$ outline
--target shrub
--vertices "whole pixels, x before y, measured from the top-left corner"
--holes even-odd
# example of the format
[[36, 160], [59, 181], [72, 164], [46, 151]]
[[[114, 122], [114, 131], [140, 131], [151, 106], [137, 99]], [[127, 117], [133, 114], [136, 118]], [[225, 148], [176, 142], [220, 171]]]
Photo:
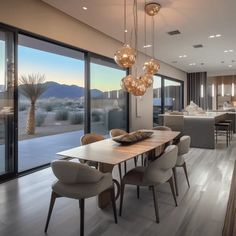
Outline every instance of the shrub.
[[92, 110], [92, 122], [99, 122], [102, 118], [103, 113], [102, 112], [98, 110], [94, 110], [93, 112]]
[[69, 112], [66, 110], [58, 110], [55, 115], [55, 120], [59, 121], [68, 120]]
[[46, 103], [44, 106], [45, 111], [47, 111], [48, 112], [53, 111], [53, 105], [50, 103]]
[[76, 112], [78, 113], [74, 113], [70, 114], [70, 123], [73, 124], [82, 124], [84, 119], [84, 114], [80, 112]]
[[46, 116], [46, 114], [45, 113], [37, 112], [36, 114], [35, 121], [36, 127], [38, 127], [42, 126], [43, 122], [44, 123]]

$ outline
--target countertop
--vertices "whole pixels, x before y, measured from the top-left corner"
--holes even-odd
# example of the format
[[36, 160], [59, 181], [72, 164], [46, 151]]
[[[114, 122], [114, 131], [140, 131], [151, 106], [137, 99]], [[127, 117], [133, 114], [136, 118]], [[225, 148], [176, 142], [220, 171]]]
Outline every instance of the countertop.
[[[183, 116], [184, 118], [198, 118], [205, 119], [205, 118], [207, 119], [212, 118], [210, 119], [218, 117], [227, 113], [230, 113], [225, 111], [223, 112], [207, 112], [199, 114], [188, 114], [184, 113]], [[183, 115], [178, 115], [178, 114], [176, 115], [172, 114], [174, 115], [168, 114], [160, 114], [159, 116], [181, 116]]]

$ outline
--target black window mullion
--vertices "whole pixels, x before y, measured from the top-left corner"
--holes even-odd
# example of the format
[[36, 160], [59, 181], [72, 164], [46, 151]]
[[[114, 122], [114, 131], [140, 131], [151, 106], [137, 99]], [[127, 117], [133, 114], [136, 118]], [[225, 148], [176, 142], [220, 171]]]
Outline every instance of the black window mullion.
[[91, 129], [91, 103], [90, 86], [90, 64], [91, 58], [90, 53], [85, 53], [84, 59], [85, 73], [85, 90], [84, 99], [85, 97], [84, 105], [84, 109], [85, 115], [84, 113], [85, 119], [84, 125], [85, 131], [84, 129], [85, 133], [90, 133]]

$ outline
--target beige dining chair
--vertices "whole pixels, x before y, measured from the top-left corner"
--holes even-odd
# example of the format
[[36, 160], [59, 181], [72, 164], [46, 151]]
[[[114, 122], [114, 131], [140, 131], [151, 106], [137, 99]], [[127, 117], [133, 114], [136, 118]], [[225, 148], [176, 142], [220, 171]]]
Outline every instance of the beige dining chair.
[[[116, 137], [122, 135], [128, 134], [127, 132], [121, 129], [111, 129], [109, 133], [111, 138]], [[119, 171], [120, 181], [122, 178], [121, 164], [118, 165]], [[127, 171], [127, 164], [125, 160], [124, 165], [124, 173], [128, 172]], [[137, 161], [135, 156], [134, 160], [135, 166], [137, 165]]]
[[120, 210], [119, 211], [120, 217], [122, 213], [123, 200], [125, 185], [137, 185], [137, 193], [139, 198], [139, 186], [148, 186], [152, 188], [154, 201], [154, 205], [156, 217], [156, 222], [159, 223], [159, 215], [157, 197], [157, 186], [164, 183], [168, 182], [170, 185], [175, 204], [177, 207], [177, 202], [175, 194], [173, 179], [173, 174], [172, 169], [175, 165], [177, 160], [178, 148], [176, 145], [169, 145], [165, 150], [163, 154], [159, 158], [152, 162], [146, 167], [142, 166], [137, 167], [129, 171], [123, 178], [121, 184]]
[[51, 199], [47, 219], [45, 227], [45, 232], [47, 232], [48, 227], [54, 205], [56, 198], [65, 197], [79, 200], [80, 212], [80, 236], [84, 236], [84, 211], [85, 199], [96, 196], [106, 190], [110, 191], [115, 222], [117, 224], [117, 217], [115, 200], [115, 196], [113, 182], [111, 173], [103, 173], [95, 169], [90, 167], [86, 164], [81, 164], [81, 163], [62, 160], [56, 160], [51, 163], [52, 170], [57, 179], [52, 185]]
[[[122, 135], [128, 134], [127, 132], [121, 129], [113, 129], [111, 130], [110, 131], [110, 136], [111, 138], [116, 137]], [[127, 164], [125, 160], [124, 165], [124, 173], [127, 173]], [[121, 167], [120, 163], [118, 166], [119, 167], [119, 171], [120, 179], [122, 178]], [[134, 157], [134, 164], [136, 168], [137, 164], [138, 157]], [[143, 155], [141, 155], [141, 160], [143, 166]]]
[[[160, 148], [156, 150], [155, 151], [155, 157], [157, 157], [161, 155], [163, 150], [168, 146], [172, 144], [172, 141], [171, 141], [165, 144], [165, 145], [161, 150]], [[170, 127], [166, 126], [157, 126], [153, 127], [153, 130], [166, 131], [172, 131], [172, 129]]]
[[168, 131], [172, 131], [173, 130], [169, 127], [165, 126], [157, 126], [153, 127], [153, 130]]
[[[81, 145], [85, 145], [93, 143], [99, 141], [106, 139], [101, 135], [94, 133], [89, 133], [87, 134], [83, 134], [85, 135], [81, 136], [80, 141]], [[91, 166], [94, 166], [97, 170], [98, 168], [98, 164], [97, 162], [89, 161], [80, 160], [81, 163], [85, 163]]]
[[176, 194], [178, 197], [178, 183], [176, 171], [176, 167], [182, 167], [184, 170], [188, 186], [190, 189], [190, 185], [187, 170], [185, 159], [185, 155], [189, 152], [190, 149], [191, 137], [186, 135], [181, 137], [179, 143], [177, 144], [178, 148], [178, 155], [176, 164], [174, 168], [173, 169], [174, 176], [175, 182]]

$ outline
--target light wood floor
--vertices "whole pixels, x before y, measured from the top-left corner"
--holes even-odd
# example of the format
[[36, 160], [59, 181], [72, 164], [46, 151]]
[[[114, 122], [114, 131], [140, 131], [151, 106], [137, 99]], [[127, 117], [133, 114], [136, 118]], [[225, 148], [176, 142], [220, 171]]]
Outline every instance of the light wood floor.
[[[111, 208], [104, 210], [100, 210], [97, 206], [95, 197], [88, 200], [85, 205], [85, 234], [92, 236], [104, 235], [109, 236], [134, 236], [143, 235], [152, 236], [156, 235], [161, 236], [170, 236], [174, 235], [181, 236], [216, 236], [221, 235], [225, 215], [234, 163], [236, 156], [236, 141], [235, 140], [228, 149], [223, 143], [218, 145], [216, 150], [198, 149], [192, 149], [187, 157], [187, 165], [189, 173], [191, 188], [187, 189], [187, 184], [182, 169], [178, 170], [180, 196], [178, 198], [179, 207], [175, 207], [168, 184], [159, 187], [158, 195], [160, 216], [160, 224], [156, 224], [153, 219], [155, 219], [153, 202], [151, 191], [146, 188], [141, 188], [141, 200], [136, 199], [136, 188], [127, 186], [125, 193], [123, 216], [118, 218], [118, 225], [114, 224]], [[42, 236], [49, 204], [50, 192], [50, 186], [54, 178], [50, 168], [35, 173], [0, 185], [0, 236]], [[52, 216], [47, 235], [56, 236], [72, 236], [79, 235], [79, 206], [76, 200], [62, 198], [57, 200]], [[133, 166], [133, 162], [130, 162], [130, 166]]]

